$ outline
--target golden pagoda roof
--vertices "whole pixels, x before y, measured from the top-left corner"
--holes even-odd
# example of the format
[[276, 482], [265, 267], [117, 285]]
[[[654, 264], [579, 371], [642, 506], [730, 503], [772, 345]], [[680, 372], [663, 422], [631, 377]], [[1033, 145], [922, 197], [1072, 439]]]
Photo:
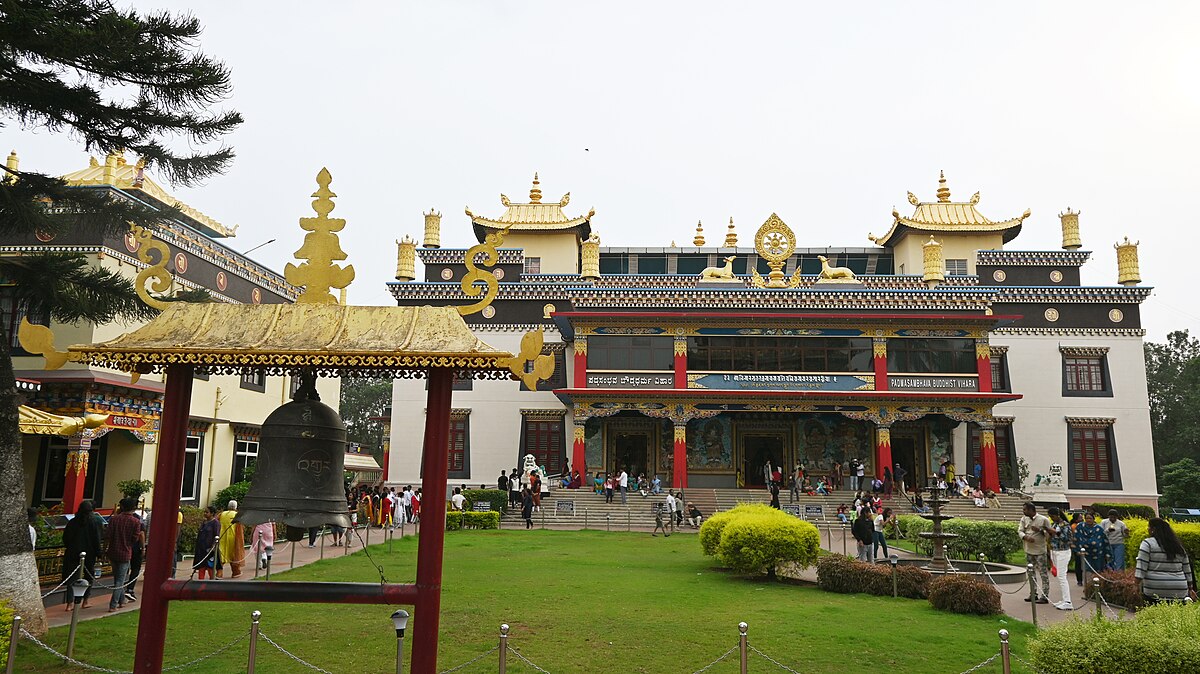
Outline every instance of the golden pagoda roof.
[[897, 242], [911, 230], [922, 234], [949, 233], [1003, 233], [1003, 242], [1008, 242], [1018, 235], [1024, 220], [1030, 216], [1028, 208], [1021, 216], [1001, 221], [991, 221], [976, 208], [981, 196], [978, 191], [967, 202], [952, 202], [943, 171], [939, 177], [939, 187], [937, 191], [937, 201], [927, 202], [920, 201], [912, 192], [908, 192], [908, 201], [916, 207], [911, 217], [902, 217], [897, 210], [893, 209], [893, 222], [891, 228], [882, 237], [867, 236], [870, 240], [881, 246], [888, 246]]
[[90, 156], [89, 167], [65, 174], [62, 179], [72, 186], [112, 186], [125, 191], [139, 191], [166, 205], [176, 207], [186, 216], [197, 223], [200, 229], [211, 236], [224, 237], [236, 236], [237, 226], [229, 228], [194, 208], [178, 200], [157, 183], [147, 176], [142, 161], [133, 164], [129, 164], [122, 153], [110, 153], [103, 164]]
[[260, 370], [277, 374], [309, 367], [330, 375], [357, 371], [392, 372], [433, 367], [452, 367], [467, 370], [506, 370], [496, 362], [513, 355], [492, 347], [475, 337], [454, 307], [345, 306], [337, 304], [296, 304], [254, 305], [173, 302], [150, 323], [106, 342], [68, 347], [66, 359], [126, 371], [144, 372], [160, 370], [169, 364], [190, 364], [218, 373]]
[[493, 230], [508, 229], [512, 231], [560, 231], [579, 228], [579, 237], [586, 239], [590, 232], [590, 218], [594, 216], [596, 210], [592, 209], [585, 216], [572, 218], [563, 213], [563, 208], [569, 204], [570, 193], [565, 194], [556, 202], [543, 203], [538, 175], [535, 173], [530, 194], [530, 200], [526, 203], [513, 202], [504, 194], [499, 195], [501, 202], [507, 209], [499, 218], [488, 218], [476, 215], [467, 207], [465, 212], [475, 226], [478, 239], [482, 242], [486, 233], [481, 230]]

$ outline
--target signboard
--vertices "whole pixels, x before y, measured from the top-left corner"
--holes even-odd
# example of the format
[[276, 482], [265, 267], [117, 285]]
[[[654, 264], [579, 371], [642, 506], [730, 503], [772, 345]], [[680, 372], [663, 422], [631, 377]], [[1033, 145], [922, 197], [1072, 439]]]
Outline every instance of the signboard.
[[574, 516], [575, 510], [575, 501], [571, 500], [556, 500], [555, 505], [556, 515], [561, 516]]
[[480, 512], [486, 512], [491, 511], [491, 505], [492, 505], [490, 501], [472, 501], [472, 507], [473, 511]]
[[105, 424], [116, 428], [129, 429], [139, 429], [147, 424], [147, 420], [139, 417], [111, 414]]
[[781, 511], [790, 514], [796, 517], [801, 517], [801, 506], [797, 504], [788, 504], [784, 505], [781, 505]]
[[588, 373], [586, 387], [591, 388], [649, 389], [674, 388], [674, 373]]
[[888, 380], [888, 389], [899, 391], [978, 391], [978, 381], [976, 377], [968, 376], [929, 376], [889, 375]]
[[688, 388], [696, 389], [743, 390], [833, 391], [873, 390], [875, 386], [874, 375], [812, 374], [780, 373], [716, 373], [708, 374], [699, 373], [688, 375]]
[[817, 505], [804, 505], [804, 519], [810, 521], [817, 520], [824, 521], [823, 506]]

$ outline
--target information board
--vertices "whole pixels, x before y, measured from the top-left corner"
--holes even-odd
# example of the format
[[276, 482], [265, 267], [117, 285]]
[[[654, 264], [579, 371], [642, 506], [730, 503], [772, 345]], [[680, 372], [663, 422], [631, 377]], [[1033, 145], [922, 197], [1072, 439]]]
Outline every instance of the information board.
[[473, 511], [480, 512], [484, 512], [491, 511], [491, 501], [472, 501]]
[[555, 505], [556, 515], [561, 516], [573, 516], [575, 513], [575, 500], [556, 500]]
[[797, 517], [801, 517], [801, 506], [797, 504], [788, 504], [784, 505], [781, 505], [781, 511], [790, 514]]
[[817, 505], [806, 505], [804, 508], [804, 518], [809, 521], [818, 520], [823, 521], [824, 519], [823, 506]]

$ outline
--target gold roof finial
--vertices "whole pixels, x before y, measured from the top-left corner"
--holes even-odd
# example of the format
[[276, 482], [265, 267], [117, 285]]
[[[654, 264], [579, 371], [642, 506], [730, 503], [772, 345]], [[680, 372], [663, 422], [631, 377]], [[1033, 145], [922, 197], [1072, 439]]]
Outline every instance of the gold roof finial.
[[329, 188], [332, 178], [327, 169], [323, 167], [316, 178], [319, 188], [313, 195], [312, 207], [318, 217], [300, 218], [299, 223], [302, 229], [308, 232], [300, 249], [294, 253], [296, 259], [304, 261], [299, 265], [287, 264], [284, 271], [285, 278], [291, 284], [304, 287], [304, 292], [297, 298], [296, 303], [337, 304], [337, 298], [328, 291], [333, 288], [341, 289], [349, 285], [355, 277], [354, 266], [340, 267], [332, 262], [346, 259], [347, 255], [341, 248], [337, 232], [341, 231], [346, 223], [345, 219], [328, 217], [335, 207], [333, 199], [336, 195]]
[[537, 171], [535, 173], [529, 195], [531, 203], [541, 203], [542, 192], [539, 186], [540, 184]]
[[944, 171], [940, 171], [939, 180], [939, 186], [936, 193], [938, 202], [943, 203], [950, 203], [950, 192], [944, 175]]
[[735, 230], [735, 226], [732, 218], [730, 216], [728, 228], [725, 239], [724, 244], [725, 247], [736, 247], [738, 240], [737, 234]]
[[700, 247], [705, 245], [705, 239], [703, 233], [702, 223], [699, 219], [696, 228], [696, 234], [693, 240], [694, 246]]

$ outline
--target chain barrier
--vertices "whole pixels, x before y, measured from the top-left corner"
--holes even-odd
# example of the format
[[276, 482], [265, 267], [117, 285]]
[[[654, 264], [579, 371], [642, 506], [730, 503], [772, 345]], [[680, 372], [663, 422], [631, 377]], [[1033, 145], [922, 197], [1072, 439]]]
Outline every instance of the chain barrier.
[[260, 631], [258, 636], [276, 649], [296, 662], [312, 670], [325, 674], [332, 674], [332, 673], [308, 662], [288, 651], [270, 638], [270, 637]]
[[64, 586], [75, 578], [79, 570], [82, 565], [77, 564], [74, 570], [64, 577], [64, 580], [47, 592], [41, 595], [41, 599], [45, 599], [52, 594]]
[[998, 652], [986, 660], [962, 672], [962, 674], [970, 674], [988, 666], [1001, 656], [1001, 652]]
[[998, 591], [1004, 594], [1015, 595], [1022, 592], [1028, 583], [1029, 581], [1028, 574], [1025, 574], [1025, 578], [1017, 589], [1011, 592], [1004, 590], [1000, 586], [991, 575], [989, 570], [987, 570], [986, 561], [983, 565], [983, 570], [985, 575], [995, 588]]
[[543, 674], [550, 674], [547, 671], [529, 660], [516, 650], [511, 647], [507, 647], [508, 651], [527, 664]]
[[793, 674], [800, 674], [799, 672], [777, 661], [764, 653], [752, 645], [748, 644], [748, 647], [750, 651], [774, 664], [778, 667]]
[[486, 657], [499, 650], [499, 646], [494, 646], [489, 650], [479, 655], [472, 659], [454, 667], [441, 672], [438, 674], [448, 674], [462, 669]]
[[739, 647], [736, 645], [716, 659], [695, 672], [692, 674], [701, 674], [727, 658], [734, 653], [737, 652]]
[[[1097, 571], [1086, 557], [1087, 556], [1081, 556], [1089, 572], [1090, 578], [1086, 581], [1090, 584], [1095, 581], [1091, 579], [1098, 579], [1103, 583], [1113, 583], [1113, 581], [1102, 577], [1099, 571]], [[1108, 603], [1103, 594], [1096, 589], [1095, 595], [1097, 595], [1114, 620], [1120, 620], [1120, 616], [1115, 611]], [[1095, 604], [1095, 596], [1089, 600]], [[1086, 598], [1085, 601], [1090, 601]]]
[[250, 633], [248, 629], [246, 632], [224, 646], [209, 654], [182, 664], [164, 667], [162, 671], [177, 671], [186, 669], [223, 653], [249, 637]]
[[68, 663], [91, 671], [102, 672], [113, 674], [133, 674], [131, 671], [111, 669], [86, 663], [67, 656], [46, 644], [22, 627], [20, 629], [21, 637], [32, 642], [48, 652]]
[[1011, 657], [1026, 667], [1035, 674], [1045, 674], [1043, 671], [1038, 669], [1031, 663], [1025, 660], [1019, 656], [1014, 653], [1010, 652], [1010, 657]]

